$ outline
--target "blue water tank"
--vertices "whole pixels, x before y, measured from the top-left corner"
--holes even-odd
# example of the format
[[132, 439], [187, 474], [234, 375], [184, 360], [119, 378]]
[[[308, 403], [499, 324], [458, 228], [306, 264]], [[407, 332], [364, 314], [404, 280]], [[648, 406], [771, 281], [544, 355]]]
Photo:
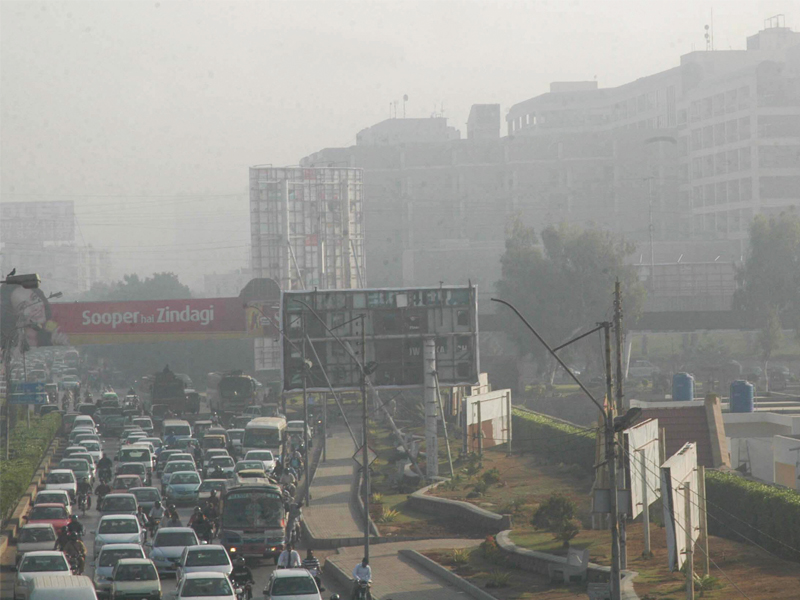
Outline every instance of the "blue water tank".
[[694, 398], [694, 379], [692, 375], [688, 373], [682, 372], [673, 375], [672, 386], [672, 399], [675, 401], [692, 401]]
[[735, 413], [748, 413], [754, 411], [754, 386], [746, 380], [737, 380], [731, 383], [730, 390], [730, 412]]

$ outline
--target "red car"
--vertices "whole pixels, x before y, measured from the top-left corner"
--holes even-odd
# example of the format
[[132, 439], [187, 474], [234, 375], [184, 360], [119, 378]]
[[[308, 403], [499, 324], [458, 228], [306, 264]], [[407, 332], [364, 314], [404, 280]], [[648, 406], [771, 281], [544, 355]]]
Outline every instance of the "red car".
[[69, 522], [69, 515], [66, 508], [63, 504], [49, 503], [44, 503], [33, 506], [26, 520], [28, 524], [39, 523], [47, 523], [52, 524], [56, 532], [67, 526]]
[[144, 485], [141, 478], [137, 475], [117, 475], [111, 485], [112, 489], [112, 493], [127, 493], [132, 488], [139, 487], [143, 487]]

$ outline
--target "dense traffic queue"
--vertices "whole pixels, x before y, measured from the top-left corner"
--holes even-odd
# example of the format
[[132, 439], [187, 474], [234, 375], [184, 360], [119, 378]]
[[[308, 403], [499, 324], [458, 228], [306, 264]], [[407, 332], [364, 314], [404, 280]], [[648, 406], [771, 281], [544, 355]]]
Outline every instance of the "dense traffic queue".
[[[249, 600], [254, 582], [247, 560], [272, 559], [277, 566], [263, 592], [266, 598], [320, 600], [319, 562], [310, 553], [304, 570], [292, 546], [300, 540], [302, 503], [295, 501], [296, 484], [307, 455], [299, 436], [290, 437], [284, 417], [234, 416], [226, 429], [216, 418], [188, 421], [166, 414], [157, 420], [146, 414], [135, 395], [121, 401], [115, 392], [107, 392], [95, 403], [80, 403], [81, 411], [64, 414], [63, 422], [68, 444], [57, 467], [49, 472], [44, 489], [38, 493], [18, 535], [14, 600], [81, 600], [92, 598], [115, 600], [157, 600], [163, 597], [161, 578], [176, 577], [175, 598]], [[88, 515], [98, 523], [89, 532], [80, 519]], [[194, 507], [185, 524], [177, 507]], [[82, 540], [91, 535], [91, 554]], [[91, 584], [82, 573], [92, 570]]]

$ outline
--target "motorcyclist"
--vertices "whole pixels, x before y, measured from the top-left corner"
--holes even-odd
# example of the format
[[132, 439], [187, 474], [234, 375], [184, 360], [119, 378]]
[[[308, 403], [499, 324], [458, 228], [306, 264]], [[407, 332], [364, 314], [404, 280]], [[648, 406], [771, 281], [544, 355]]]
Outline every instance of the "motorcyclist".
[[164, 510], [162, 506], [160, 501], [155, 501], [153, 506], [150, 510], [148, 516], [151, 522], [160, 522], [164, 515]]
[[83, 573], [85, 565], [85, 558], [87, 554], [87, 549], [85, 545], [75, 532], [68, 534], [68, 539], [63, 548], [65, 554], [72, 559], [76, 567], [76, 575], [79, 575]]
[[295, 551], [291, 543], [284, 544], [284, 549], [279, 556], [277, 564], [277, 569], [290, 568], [300, 568], [302, 564], [299, 553]]
[[213, 507], [215, 511], [219, 511], [220, 502], [216, 492], [216, 490], [212, 489], [209, 497], [206, 501], [207, 506]]
[[252, 596], [252, 592], [248, 588], [248, 584], [252, 586], [255, 582], [251, 569], [247, 567], [245, 558], [242, 556], [237, 556], [233, 561], [233, 567], [230, 576], [231, 581], [235, 586], [239, 586], [245, 588], [245, 600], [249, 600]]
[[54, 546], [54, 550], [63, 550], [63, 549], [69, 538], [69, 534], [68, 530], [66, 526], [60, 528]]
[[189, 527], [193, 527], [196, 522], [200, 519], [204, 518], [202, 513], [202, 509], [200, 506], [196, 506], [189, 520], [188, 525]]
[[300, 502], [295, 502], [291, 503], [289, 509], [287, 517], [286, 535], [286, 539], [296, 542], [297, 533], [296, 530], [301, 514], [302, 505], [302, 501]]
[[112, 476], [113, 465], [113, 461], [109, 458], [108, 458], [107, 454], [103, 453], [102, 458], [98, 462], [97, 467], [97, 471], [100, 479], [103, 480], [110, 481]]
[[102, 503], [104, 497], [112, 491], [111, 486], [106, 482], [101, 480], [101, 482], [95, 489], [95, 494], [97, 497], [97, 505], [99, 508]]
[[[371, 570], [368, 559], [365, 556], [360, 563], [356, 565], [352, 573], [354, 580], [354, 585], [352, 597], [355, 600], [359, 591], [361, 582], [371, 583], [372, 578], [371, 575]], [[367, 600], [373, 600], [368, 586], [367, 591]]]
[[73, 514], [70, 516], [70, 520], [67, 526], [67, 530], [69, 534], [73, 534], [73, 533], [79, 537], [82, 537], [84, 530], [84, 526], [79, 520], [77, 514]]
[[310, 547], [307, 551], [307, 555], [302, 563], [302, 567], [308, 571], [314, 577], [320, 592], [325, 591], [325, 589], [322, 585], [320, 574], [320, 564], [319, 559], [314, 556], [313, 551]]
[[86, 499], [86, 508], [91, 510], [92, 498], [92, 490], [91, 485], [87, 479], [81, 479], [77, 485], [77, 495], [79, 500], [83, 495]]
[[166, 522], [167, 527], [181, 527], [182, 525], [180, 517], [174, 504], [168, 505], [167, 511], [165, 516]]
[[296, 479], [291, 469], [284, 469], [279, 481], [284, 486], [288, 484], [292, 484], [292, 485], [296, 484]]
[[226, 479], [225, 474], [219, 464], [217, 464], [212, 471], [208, 474], [207, 479]]
[[140, 524], [142, 530], [147, 531], [150, 523], [148, 515], [145, 512], [143, 506], [139, 505], [137, 509], [136, 517]]

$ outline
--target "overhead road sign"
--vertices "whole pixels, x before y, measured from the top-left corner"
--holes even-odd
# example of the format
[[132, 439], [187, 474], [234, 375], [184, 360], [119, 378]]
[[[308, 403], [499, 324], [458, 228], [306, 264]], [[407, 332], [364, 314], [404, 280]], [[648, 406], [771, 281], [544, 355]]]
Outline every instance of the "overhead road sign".
[[48, 403], [48, 396], [45, 389], [45, 382], [27, 382], [23, 383], [12, 384], [12, 390], [9, 399], [10, 404], [30, 404], [39, 405]]

